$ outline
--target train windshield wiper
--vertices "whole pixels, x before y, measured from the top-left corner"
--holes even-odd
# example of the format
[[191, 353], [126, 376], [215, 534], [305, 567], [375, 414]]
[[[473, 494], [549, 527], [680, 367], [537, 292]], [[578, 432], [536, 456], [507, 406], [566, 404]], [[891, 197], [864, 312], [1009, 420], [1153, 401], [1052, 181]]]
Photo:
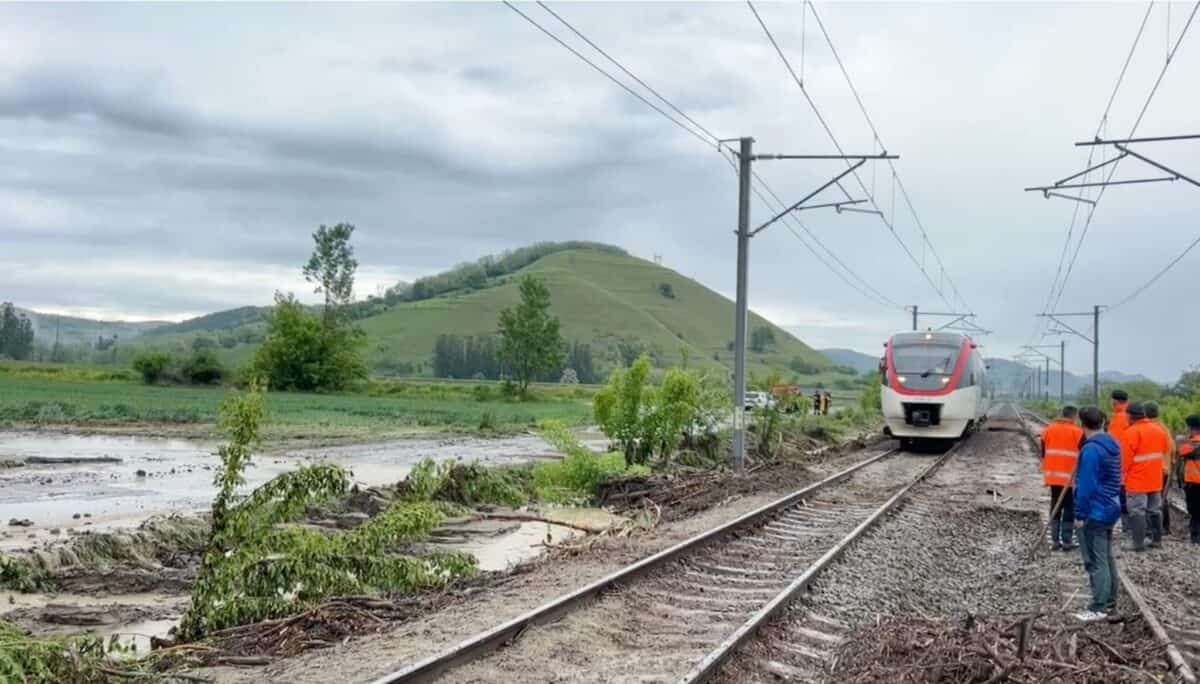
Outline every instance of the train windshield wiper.
[[920, 378], [926, 378], [935, 372], [944, 373], [942, 369], [950, 363], [951, 356], [948, 355], [942, 362], [928, 369], [920, 374]]

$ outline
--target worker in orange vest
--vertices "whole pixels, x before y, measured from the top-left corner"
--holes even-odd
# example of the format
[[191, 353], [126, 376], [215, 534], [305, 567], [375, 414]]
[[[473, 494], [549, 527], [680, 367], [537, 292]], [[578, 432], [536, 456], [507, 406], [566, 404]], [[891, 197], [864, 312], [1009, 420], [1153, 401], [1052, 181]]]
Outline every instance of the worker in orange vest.
[[[1130, 425], [1130, 419], [1127, 411], [1129, 400], [1127, 392], [1120, 389], [1114, 389], [1111, 394], [1112, 415], [1107, 424], [1107, 431], [1120, 445], [1124, 433]], [[1126, 533], [1130, 530], [1129, 514], [1126, 495], [1124, 471], [1122, 471], [1122, 476], [1120, 494], [1120, 502], [1122, 531]]]
[[1129, 404], [1128, 411], [1132, 423], [1122, 436], [1122, 472], [1124, 477], [1132, 543], [1130, 550], [1140, 552], [1145, 550], [1145, 539], [1148, 528], [1151, 536], [1150, 547], [1161, 546], [1162, 530], [1162, 465], [1171, 447], [1170, 439], [1153, 422], [1146, 419], [1144, 407], [1139, 404]]
[[1128, 412], [1129, 398], [1126, 391], [1119, 389], [1114, 389], [1111, 394], [1112, 414], [1108, 421], [1107, 432], [1115, 438], [1119, 443], [1125, 430], [1130, 426], [1131, 422]]
[[1167, 500], [1167, 495], [1170, 485], [1170, 474], [1174, 466], [1174, 459], [1176, 452], [1175, 439], [1170, 430], [1159, 418], [1159, 407], [1157, 402], [1144, 402], [1146, 418], [1161, 430], [1165, 436], [1170, 449], [1164, 456], [1163, 463], [1163, 476], [1162, 493], [1163, 497], [1162, 516], [1162, 525], [1163, 535], [1170, 537], [1170, 506]]
[[1178, 446], [1178, 455], [1183, 464], [1183, 472], [1182, 477], [1189, 519], [1190, 543], [1200, 545], [1200, 415], [1193, 414], [1186, 417], [1186, 423], [1189, 433], [1187, 438]]
[[1051, 532], [1051, 542], [1055, 550], [1070, 551], [1078, 546], [1073, 542], [1074, 518], [1073, 486], [1076, 464], [1084, 436], [1083, 430], [1076, 423], [1078, 411], [1075, 406], [1064, 406], [1059, 418], [1045, 427], [1041, 433], [1043, 482], [1050, 488]]

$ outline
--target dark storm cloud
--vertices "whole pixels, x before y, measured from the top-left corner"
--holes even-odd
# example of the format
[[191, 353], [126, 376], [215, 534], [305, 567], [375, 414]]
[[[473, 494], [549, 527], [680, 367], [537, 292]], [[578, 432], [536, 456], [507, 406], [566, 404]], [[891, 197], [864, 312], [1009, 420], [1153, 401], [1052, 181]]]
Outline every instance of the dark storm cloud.
[[21, 72], [6, 85], [0, 86], [0, 118], [32, 118], [59, 122], [90, 118], [111, 126], [148, 134], [181, 137], [192, 132], [193, 126], [188, 115], [157, 102], [156, 85], [149, 80], [119, 88], [104, 87], [107, 82], [101, 75], [57, 67], [35, 67]]
[[[537, 32], [500, 4], [394, 4], [390, 5], [0, 5], [0, 156], [0, 296], [36, 308], [171, 317], [269, 300], [277, 287], [308, 293], [297, 275], [316, 224], [353, 221], [362, 271], [358, 293], [536, 240], [589, 239], [615, 243], [643, 257], [661, 253], [666, 264], [726, 294], [732, 293], [736, 181], [727, 163]], [[1121, 62], [1110, 46], [1127, 44], [1143, 9], [1127, 5], [844, 3], [818, 6], [890, 151], [902, 154], [898, 167], [932, 241], [981, 323], [999, 332], [987, 341], [995, 353], [1010, 353], [1036, 331], [1034, 317], [1050, 285], [1072, 207], [1021, 194], [1020, 188], [1083, 168], [1073, 141], [1091, 134]], [[754, 135], [760, 152], [829, 153], [834, 148], [743, 4], [572, 3], [557, 10], [718, 136]], [[908, 323], [904, 312], [879, 306], [846, 288], [780, 224], [753, 240], [751, 304], [820, 343], [874, 350], [885, 333]], [[1106, 195], [1062, 305], [1077, 308], [1115, 300], [1194, 237], [1195, 202], [1173, 188], [1136, 188]], [[943, 306], [878, 218], [808, 211], [800, 218], [839, 256], [898, 303]], [[806, 88], [848, 151], [874, 147], [869, 129], [811, 19], [801, 37], [800, 5], [765, 4], [759, 9], [798, 69], [802, 44]], [[1105, 364], [1169, 377], [1195, 357], [1171, 341], [1149, 360], [1127, 332], [1174, 320], [1173, 294], [1187, 283], [1186, 262], [1149, 296], [1107, 318]], [[1143, 130], [1169, 133], [1189, 128], [1198, 103], [1186, 77], [1200, 66], [1200, 49], [1188, 44], [1175, 60]], [[1111, 114], [1112, 132], [1131, 123], [1163, 56], [1157, 45], [1138, 54]], [[829, 179], [829, 164], [772, 162], [757, 167], [784, 199], [793, 200]], [[901, 199], [895, 227], [920, 262], [933, 264]], [[888, 170], [881, 165], [863, 178], [890, 210]], [[1200, 154], [1170, 151], [1167, 159], [1185, 169], [1200, 168]], [[1082, 345], [1073, 345], [1067, 363], [1074, 371], [1088, 366]], [[755, 200], [752, 220], [769, 212]]]

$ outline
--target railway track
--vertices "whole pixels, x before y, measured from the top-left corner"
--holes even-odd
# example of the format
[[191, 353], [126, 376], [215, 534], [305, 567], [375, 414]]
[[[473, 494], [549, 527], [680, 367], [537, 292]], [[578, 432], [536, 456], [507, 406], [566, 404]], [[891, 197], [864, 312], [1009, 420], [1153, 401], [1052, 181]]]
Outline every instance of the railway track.
[[[1117, 554], [1119, 572], [1122, 588], [1136, 606], [1154, 635], [1165, 646], [1173, 677], [1180, 682], [1195, 684], [1197, 680], [1195, 672], [1200, 669], [1200, 597], [1194, 588], [1195, 553], [1190, 544], [1184, 544], [1180, 538], [1177, 543], [1166, 543], [1162, 549], [1142, 554]], [[1186, 528], [1187, 509], [1175, 500], [1165, 502], [1177, 511], [1174, 515], [1176, 533]], [[1089, 590], [1081, 580], [1073, 598], [1078, 609], [1082, 611]], [[1022, 423], [1027, 419], [1040, 426], [1048, 425], [1048, 420], [1031, 412], [1021, 410]], [[1036, 443], [1035, 433], [1026, 426], [1026, 434]], [[1114, 544], [1122, 536], [1114, 534]]]
[[[912, 455], [894, 449], [878, 452], [848, 468], [741, 517], [638, 562], [512, 620], [496, 626], [434, 656], [377, 679], [374, 684], [439, 681], [488, 682], [519, 681], [659, 681], [704, 682], [744, 642], [802, 591], [866, 531], [895, 508], [915, 485], [937, 470], [958, 448], [936, 457]], [[827, 628], [836, 629], [838, 624], [829, 618]]]

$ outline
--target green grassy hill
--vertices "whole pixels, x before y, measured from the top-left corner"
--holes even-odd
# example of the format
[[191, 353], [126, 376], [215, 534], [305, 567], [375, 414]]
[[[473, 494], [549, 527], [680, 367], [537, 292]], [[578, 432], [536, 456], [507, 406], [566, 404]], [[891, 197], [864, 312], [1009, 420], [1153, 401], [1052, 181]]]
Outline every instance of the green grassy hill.
[[[613, 366], [617, 360], [617, 342], [625, 338], [643, 345], [661, 365], [678, 363], [685, 347], [691, 364], [708, 367], [732, 366], [733, 303], [695, 281], [656, 264], [626, 255], [582, 249], [559, 252], [542, 258], [515, 274], [532, 274], [544, 279], [552, 295], [552, 313], [560, 318], [565, 339], [590, 343], [598, 362]], [[495, 333], [498, 311], [518, 303], [516, 277], [508, 276], [498, 284], [485, 289], [400, 304], [383, 313], [360, 321], [371, 341], [369, 356], [373, 366], [396, 361], [416, 363], [427, 362], [438, 334], [483, 335]], [[752, 313], [749, 328], [770, 327], [776, 341], [760, 353], [750, 352], [748, 368], [759, 373], [771, 367], [785, 371], [796, 358], [822, 371], [832, 365], [827, 359], [781, 328]]]
[[[552, 313], [560, 318], [564, 339], [591, 345], [595, 366], [602, 375], [620, 363], [619, 342], [642, 348], [659, 367], [679, 363], [685, 349], [691, 365], [711, 369], [732, 368], [733, 302], [677, 272], [606, 246], [580, 246], [570, 243], [551, 247], [547, 254], [509, 273], [476, 279], [474, 288], [466, 286], [429, 298], [411, 302], [411, 293], [395, 297], [390, 304], [377, 298], [362, 303], [358, 321], [368, 336], [367, 359], [375, 373], [383, 375], [430, 375], [433, 346], [438, 335], [480, 336], [496, 334], [498, 312], [518, 302], [517, 278], [529, 273], [544, 279], [552, 295]], [[250, 358], [265, 333], [264, 308], [247, 306], [141, 331], [140, 337], [123, 341], [113, 350], [92, 355], [93, 362], [128, 366], [134, 356], [148, 347], [186, 355], [197, 341], [214, 350], [228, 367], [237, 368]], [[769, 328], [775, 340], [759, 351], [748, 352], [748, 369], [756, 374], [776, 369], [790, 376], [797, 370], [810, 377], [831, 378], [832, 362], [784, 330], [751, 313], [749, 329]], [[446, 276], [454, 270], [430, 279], [461, 282]]]

